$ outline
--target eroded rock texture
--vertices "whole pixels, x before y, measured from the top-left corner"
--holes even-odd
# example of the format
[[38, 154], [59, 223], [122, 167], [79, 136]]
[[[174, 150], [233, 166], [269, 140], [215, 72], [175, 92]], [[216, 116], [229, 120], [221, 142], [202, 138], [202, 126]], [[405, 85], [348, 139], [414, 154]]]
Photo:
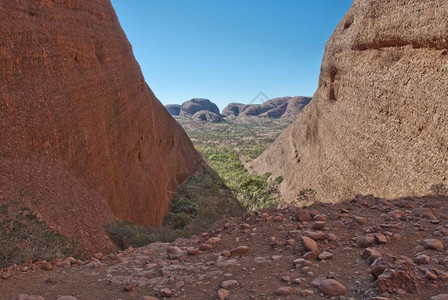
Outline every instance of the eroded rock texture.
[[65, 234], [76, 238], [87, 252], [113, 247], [105, 235], [102, 224], [116, 217], [142, 224], [161, 224], [175, 190], [189, 175], [199, 170], [202, 160], [181, 128], [160, 103], [146, 84], [109, 0], [82, 0], [76, 1], [54, 0], [9, 0], [0, 2], [0, 139], [0, 202], [5, 203], [14, 199], [25, 201], [50, 225]]
[[403, 1], [355, 0], [328, 42], [322, 64], [318, 88], [313, 99], [298, 118], [251, 167], [258, 172], [271, 172], [273, 176], [284, 176], [281, 188], [284, 204], [307, 201], [334, 201], [360, 193], [372, 193], [378, 196], [391, 198], [400, 196], [432, 193], [431, 185], [446, 186], [448, 181], [448, 2], [444, 0], [421, 1], [417, 0]]

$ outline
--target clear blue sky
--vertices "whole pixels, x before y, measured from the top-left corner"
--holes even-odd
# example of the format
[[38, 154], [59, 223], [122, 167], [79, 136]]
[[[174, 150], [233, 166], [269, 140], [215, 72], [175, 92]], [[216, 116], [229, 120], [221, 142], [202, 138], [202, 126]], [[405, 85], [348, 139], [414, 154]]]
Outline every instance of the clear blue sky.
[[350, 6], [353, 0], [142, 0], [111, 0], [121, 24], [133, 48], [134, 54], [150, 87], [163, 104], [181, 103], [192, 98], [207, 98], [216, 103], [222, 109], [230, 102], [249, 103], [259, 92], [263, 92], [270, 98], [285, 96], [312, 96], [317, 87], [320, 65], [326, 42], [336, 26]]

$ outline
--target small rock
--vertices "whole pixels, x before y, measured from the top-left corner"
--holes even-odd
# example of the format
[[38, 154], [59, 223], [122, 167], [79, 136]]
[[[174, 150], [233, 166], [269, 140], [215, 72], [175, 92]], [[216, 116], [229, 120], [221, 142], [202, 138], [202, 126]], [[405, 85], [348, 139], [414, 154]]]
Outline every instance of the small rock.
[[170, 246], [172, 247], [168, 247], [167, 250], [168, 253], [171, 254], [175, 255], [183, 253], [183, 252], [180, 248], [175, 246]]
[[375, 239], [374, 237], [370, 236], [363, 236], [359, 238], [358, 239], [357, 243], [358, 247], [362, 248], [366, 248], [370, 246], [373, 242]]
[[425, 278], [429, 279], [430, 280], [437, 280], [438, 278], [438, 276], [430, 271], [427, 271], [425, 274]]
[[324, 232], [320, 231], [306, 231], [302, 233], [304, 234], [303, 235], [308, 237], [316, 241], [320, 240], [324, 240], [328, 237], [327, 236]]
[[162, 297], [166, 297], [168, 298], [172, 296], [172, 291], [168, 288], [161, 288], [159, 292]]
[[227, 289], [234, 286], [238, 285], [238, 281], [236, 280], [226, 280], [221, 283], [221, 287], [224, 289]]
[[25, 299], [29, 296], [26, 294], [19, 294], [16, 298], [16, 300], [27, 300]]
[[234, 255], [243, 255], [248, 253], [249, 249], [249, 247], [245, 246], [238, 246], [238, 247], [231, 250], [230, 251], [231, 254]]
[[428, 264], [429, 263], [431, 259], [428, 255], [422, 254], [416, 257], [414, 261], [419, 265], [426, 264]]
[[313, 229], [318, 230], [323, 229], [325, 227], [326, 223], [325, 221], [315, 221], [313, 224]]
[[420, 208], [415, 209], [413, 213], [416, 217], [426, 218], [432, 220], [436, 220], [437, 218], [432, 210], [429, 208], [420, 207]]
[[201, 251], [197, 248], [192, 247], [188, 247], [187, 250], [187, 254], [190, 255], [195, 255], [199, 254], [199, 251]]
[[225, 289], [219, 289], [218, 292], [218, 299], [220, 300], [224, 300], [228, 299], [229, 295], [230, 295], [230, 291], [229, 291]]
[[336, 234], [332, 233], [329, 233], [327, 236], [328, 241], [336, 241], [338, 239]]
[[448, 300], [448, 294], [441, 294], [434, 296], [429, 299], [431, 300]]
[[53, 269], [53, 265], [50, 263], [46, 263], [42, 264], [42, 269], [46, 271], [49, 271]]
[[318, 251], [318, 246], [316, 242], [312, 239], [309, 237], [305, 236], [301, 236], [301, 240], [303, 245], [305, 249], [309, 251], [314, 251], [312, 250]]
[[104, 255], [101, 253], [95, 253], [93, 257], [99, 260], [103, 259]]
[[2, 273], [2, 275], [1, 275], [3, 279], [7, 279], [11, 277], [12, 275], [12, 273], [10, 272], [4, 272], [6, 273]]
[[281, 279], [281, 281], [288, 283], [291, 281], [290, 277], [288, 276], [282, 276]]
[[371, 264], [378, 258], [382, 256], [382, 255], [378, 250], [371, 248], [366, 248], [363, 252], [361, 257], [366, 260], [367, 260], [368, 263]]
[[309, 210], [300, 210], [296, 215], [296, 217], [297, 221], [302, 222], [311, 221], [312, 219], [311, 214]]
[[282, 287], [278, 288], [275, 292], [275, 295], [280, 296], [286, 296], [292, 294], [294, 291], [294, 289], [290, 287]]
[[439, 251], [443, 251], [444, 249], [444, 245], [442, 241], [438, 239], [427, 239], [423, 241], [423, 245], [424, 245], [426, 249], [431, 249]]
[[124, 288], [124, 291], [128, 292], [132, 290], [133, 288], [134, 287], [130, 284], [126, 284]]
[[306, 289], [305, 289], [301, 291], [300, 294], [302, 297], [306, 297], [309, 296], [314, 295], [314, 291]]
[[324, 251], [320, 254], [319, 254], [318, 258], [321, 260], [327, 260], [333, 258], [334, 254], [330, 252], [326, 251]]
[[319, 255], [319, 251], [317, 250], [312, 250], [314, 251], [309, 251], [304, 254], [303, 257], [304, 259], [311, 260], [315, 260], [317, 259]]
[[252, 227], [248, 224], [244, 223], [240, 225], [240, 228], [244, 230], [246, 229], [250, 229]]
[[283, 221], [283, 217], [279, 216], [275, 216], [277, 217], [274, 217], [273, 221], [276, 222], [282, 222]]
[[78, 299], [72, 296], [61, 296], [56, 299], [57, 300], [76, 300]]
[[385, 244], [387, 243], [387, 239], [385, 235], [381, 233], [376, 233], [374, 236], [375, 239], [378, 244]]
[[212, 245], [208, 244], [202, 244], [199, 246], [199, 250], [202, 251], [207, 251], [212, 249], [213, 247]]
[[323, 293], [327, 295], [334, 296], [340, 296], [346, 294], [347, 290], [346, 287], [337, 281], [333, 279], [324, 279], [319, 286], [319, 290]]

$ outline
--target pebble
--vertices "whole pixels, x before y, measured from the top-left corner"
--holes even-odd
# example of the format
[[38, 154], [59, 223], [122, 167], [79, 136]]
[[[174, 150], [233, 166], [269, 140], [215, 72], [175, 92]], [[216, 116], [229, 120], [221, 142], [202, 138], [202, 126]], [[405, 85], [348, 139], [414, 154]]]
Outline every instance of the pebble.
[[303, 235], [308, 237], [316, 241], [320, 240], [324, 240], [328, 237], [327, 236], [324, 232], [320, 231], [306, 231], [302, 233], [304, 234]]
[[306, 250], [311, 251], [318, 251], [318, 246], [316, 242], [312, 239], [309, 237], [305, 236], [301, 236], [301, 240], [303, 245]]
[[238, 281], [236, 280], [226, 280], [221, 283], [221, 287], [224, 289], [227, 289], [234, 286], [238, 285]]
[[443, 251], [444, 249], [444, 245], [442, 241], [438, 239], [427, 239], [423, 241], [423, 245], [424, 245], [426, 249], [430, 249], [439, 251]]
[[208, 244], [202, 244], [199, 246], [199, 250], [202, 251], [207, 251], [212, 249], [213, 247], [212, 245]]
[[159, 300], [157, 298], [150, 296], [143, 296], [138, 300]]
[[159, 294], [163, 297], [167, 297], [168, 298], [172, 296], [172, 291], [168, 288], [161, 288], [159, 293], [161, 293]]
[[301, 291], [300, 294], [302, 297], [306, 297], [309, 296], [314, 295], [314, 291], [306, 289], [305, 289]]
[[375, 239], [378, 244], [385, 244], [387, 243], [387, 239], [385, 235], [381, 233], [376, 233], [374, 236]]
[[53, 267], [51, 263], [45, 263], [42, 265], [42, 269], [46, 271], [49, 271], [53, 269]]
[[183, 253], [183, 252], [180, 248], [175, 246], [170, 246], [172, 247], [168, 247], [167, 250], [168, 253], [171, 254], [175, 255]]
[[128, 292], [132, 290], [133, 288], [134, 287], [130, 284], [126, 284], [124, 288], [124, 291]]
[[340, 296], [346, 294], [347, 290], [346, 287], [337, 281], [333, 279], [326, 279], [321, 282], [319, 286], [319, 290], [326, 295], [333, 296]]
[[416, 217], [426, 218], [432, 220], [436, 220], [437, 218], [432, 210], [433, 209], [421, 207], [416, 209], [415, 209], [413, 213]]
[[218, 299], [220, 300], [224, 300], [228, 299], [228, 298], [230, 295], [230, 291], [229, 291], [225, 289], [219, 289], [218, 292]]
[[326, 223], [325, 221], [315, 221], [313, 224], [313, 229], [318, 230], [323, 229], [325, 227]]
[[72, 296], [61, 296], [56, 299], [57, 300], [76, 300], [78, 299]]
[[366, 248], [370, 246], [373, 242], [375, 239], [374, 237], [370, 236], [363, 236], [359, 238], [358, 239], [357, 243], [358, 247], [362, 248]]
[[26, 294], [19, 294], [16, 298], [16, 300], [27, 300], [25, 299], [29, 296]]
[[431, 300], [448, 300], [448, 294], [441, 294], [434, 296], [429, 299]]
[[199, 250], [200, 251], [198, 248], [192, 247], [188, 247], [187, 250], [187, 254], [190, 255], [195, 255], [199, 254]]
[[292, 294], [294, 291], [295, 290], [291, 287], [281, 287], [279, 288], [275, 291], [275, 295], [280, 296], [286, 296]]
[[296, 217], [297, 221], [301, 222], [310, 221], [312, 220], [311, 214], [309, 210], [300, 210], [296, 215]]
[[248, 253], [249, 249], [249, 247], [245, 246], [238, 246], [238, 247], [231, 250], [230, 251], [231, 254], [234, 255], [243, 255]]
[[363, 252], [361, 257], [364, 259], [366, 259], [369, 264], [371, 264], [378, 258], [382, 256], [382, 255], [378, 250], [371, 248], [366, 248]]
[[321, 260], [327, 260], [333, 258], [334, 254], [330, 252], [324, 251], [323, 252], [319, 254], [318, 258]]
[[423, 254], [421, 254], [416, 257], [414, 261], [419, 265], [426, 264], [428, 264], [429, 263], [431, 259], [430, 256]]

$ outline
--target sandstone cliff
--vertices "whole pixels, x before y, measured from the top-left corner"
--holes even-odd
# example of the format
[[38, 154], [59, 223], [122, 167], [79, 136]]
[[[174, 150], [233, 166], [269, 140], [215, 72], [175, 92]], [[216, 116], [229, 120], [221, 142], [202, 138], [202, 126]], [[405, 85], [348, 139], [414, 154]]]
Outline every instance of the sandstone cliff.
[[292, 126], [288, 127], [266, 152], [251, 164], [251, 168], [258, 172], [271, 172], [273, 176], [284, 176], [281, 188], [283, 203], [296, 203], [303, 200], [334, 201], [352, 196], [356, 193], [371, 193], [381, 197], [393, 197], [431, 193], [432, 185], [448, 185], [448, 2], [444, 0], [421, 1], [417, 0], [401, 1], [355, 0], [328, 42], [322, 64], [318, 88], [312, 100]]
[[202, 161], [186, 134], [160, 103], [146, 84], [124, 33], [109, 0], [85, 0], [73, 1], [53, 0], [39, 1], [12, 0], [0, 2], [0, 171], [0, 204], [19, 198], [29, 204], [52, 227], [78, 240], [86, 252], [113, 248], [102, 228], [103, 223], [114, 218], [127, 219], [139, 224], [161, 224], [176, 188], [191, 174], [201, 169]]

